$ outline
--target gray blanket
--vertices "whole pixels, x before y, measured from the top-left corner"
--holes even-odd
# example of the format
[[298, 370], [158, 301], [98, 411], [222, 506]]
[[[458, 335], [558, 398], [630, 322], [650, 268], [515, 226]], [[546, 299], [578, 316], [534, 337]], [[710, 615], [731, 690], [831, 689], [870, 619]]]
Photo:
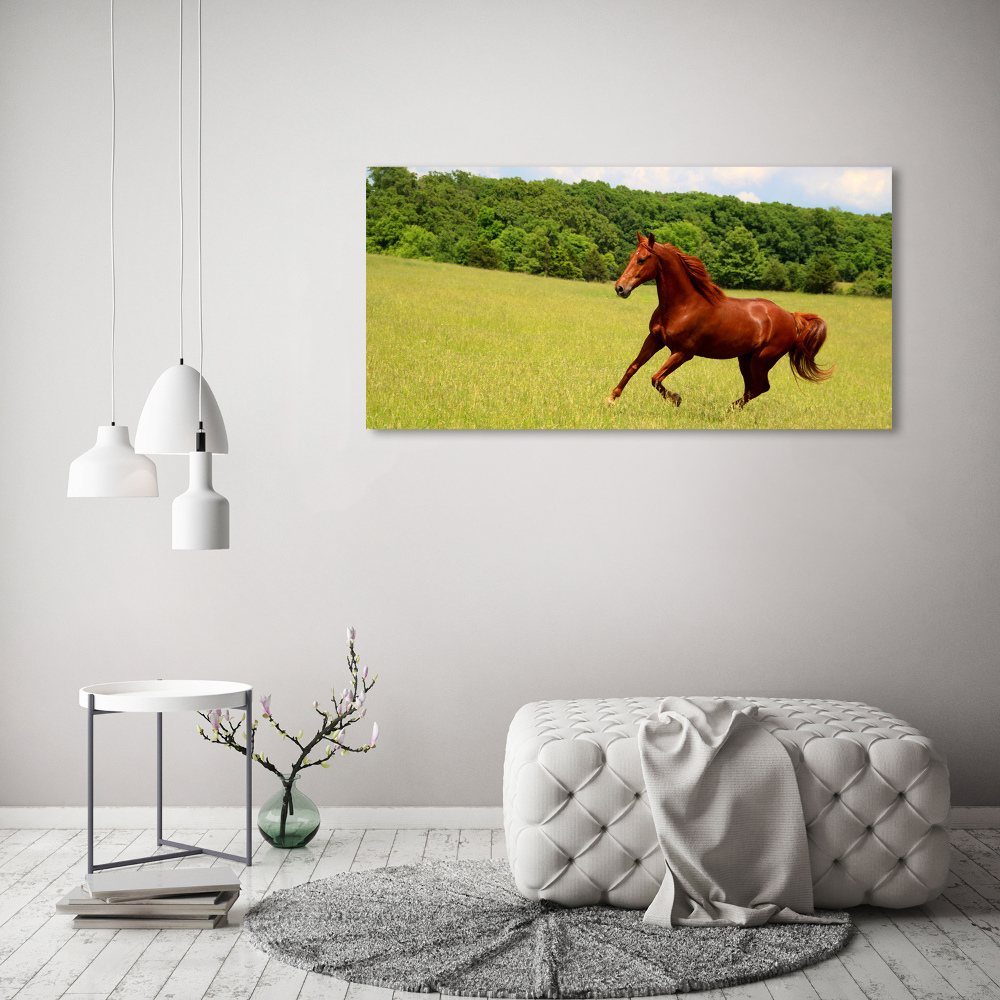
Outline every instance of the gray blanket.
[[673, 697], [662, 700], [657, 717], [641, 723], [638, 738], [642, 770], [660, 846], [666, 859], [667, 873], [643, 920], [665, 926], [754, 926], [769, 922], [832, 922], [832, 918], [814, 915], [813, 892], [804, 819], [793, 766], [783, 746], [756, 720], [757, 707], [742, 699]]

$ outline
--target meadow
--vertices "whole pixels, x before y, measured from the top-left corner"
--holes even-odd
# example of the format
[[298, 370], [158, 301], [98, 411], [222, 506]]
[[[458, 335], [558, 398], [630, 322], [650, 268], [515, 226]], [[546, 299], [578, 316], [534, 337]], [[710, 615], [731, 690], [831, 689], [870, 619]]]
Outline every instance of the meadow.
[[[370, 254], [367, 259], [367, 424], [368, 428], [593, 429], [796, 429], [892, 428], [892, 300], [858, 296], [771, 292], [758, 293], [791, 311], [815, 312], [824, 318], [830, 332], [817, 360], [824, 365], [836, 363], [836, 374], [824, 384], [795, 380], [785, 357], [770, 372], [771, 390], [736, 412], [728, 406], [744, 392], [737, 360], [693, 359], [667, 378], [664, 385], [683, 397], [680, 408], [664, 402], [649, 381], [668, 354], [659, 352], [633, 378], [614, 407], [604, 402], [641, 347], [656, 300], [655, 286], [641, 286], [625, 301], [615, 295], [612, 283], [590, 283]], [[731, 292], [736, 297], [754, 297], [755, 292]]]

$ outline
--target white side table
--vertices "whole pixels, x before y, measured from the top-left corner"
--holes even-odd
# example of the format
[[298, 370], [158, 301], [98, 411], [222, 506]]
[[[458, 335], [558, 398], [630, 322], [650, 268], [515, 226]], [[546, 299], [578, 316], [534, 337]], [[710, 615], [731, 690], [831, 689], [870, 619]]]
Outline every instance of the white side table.
[[[201, 854], [205, 854], [252, 865], [252, 821], [251, 810], [253, 743], [252, 710], [252, 689], [250, 685], [234, 682], [199, 680], [165, 680], [160, 679], [97, 684], [80, 688], [79, 703], [88, 710], [88, 873], [109, 868], [134, 865]], [[174, 711], [203, 711], [234, 708], [245, 711], [246, 759], [246, 856], [242, 857], [163, 839], [162, 763], [163, 759], [162, 713]], [[180, 848], [176, 852], [94, 865], [94, 774], [93, 757], [95, 716], [122, 712], [156, 712], [157, 719], [157, 844]]]

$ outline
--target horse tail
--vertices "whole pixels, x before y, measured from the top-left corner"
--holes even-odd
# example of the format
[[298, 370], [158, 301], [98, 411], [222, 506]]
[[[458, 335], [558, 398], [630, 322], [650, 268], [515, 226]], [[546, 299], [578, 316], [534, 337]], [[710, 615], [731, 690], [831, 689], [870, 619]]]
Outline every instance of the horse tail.
[[824, 368], [817, 364], [815, 358], [825, 341], [827, 334], [827, 325], [817, 314], [800, 313], [792, 313], [796, 329], [796, 341], [789, 351], [789, 359], [794, 374], [808, 381], [821, 382], [833, 376], [835, 365]]

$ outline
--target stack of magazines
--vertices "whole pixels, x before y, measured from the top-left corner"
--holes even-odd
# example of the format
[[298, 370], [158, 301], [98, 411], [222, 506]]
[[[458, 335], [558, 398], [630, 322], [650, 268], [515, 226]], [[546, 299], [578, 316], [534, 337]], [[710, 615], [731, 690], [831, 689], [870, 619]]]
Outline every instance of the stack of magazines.
[[87, 875], [85, 884], [73, 890], [56, 904], [56, 912], [75, 915], [73, 927], [114, 928], [214, 928], [225, 922], [229, 910], [239, 895], [240, 883], [234, 872], [226, 867], [166, 869], [144, 868], [137, 871], [110, 869]]

